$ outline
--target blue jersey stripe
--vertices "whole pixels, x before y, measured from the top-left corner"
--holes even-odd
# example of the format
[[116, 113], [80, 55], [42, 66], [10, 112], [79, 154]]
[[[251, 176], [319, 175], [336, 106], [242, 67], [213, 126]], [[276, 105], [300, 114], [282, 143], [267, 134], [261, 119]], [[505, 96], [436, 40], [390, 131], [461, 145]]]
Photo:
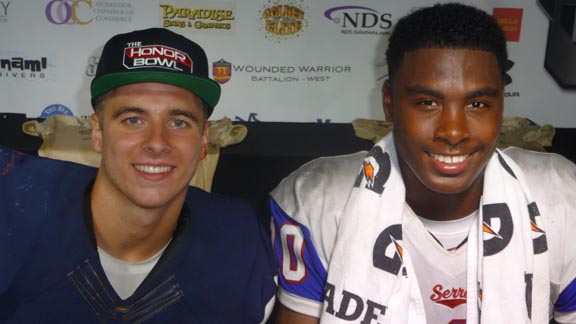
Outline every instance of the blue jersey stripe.
[[560, 312], [571, 312], [576, 311], [576, 277], [561, 293], [555, 305], [555, 311]]
[[[308, 228], [297, 222], [284, 212], [272, 198], [269, 204], [272, 216], [274, 220], [274, 248], [278, 259], [279, 271], [279, 283], [282, 288], [288, 292], [301, 297], [319, 302], [322, 302], [324, 298], [324, 288], [327, 276], [327, 272], [322, 264], [314, 246]], [[282, 243], [281, 240], [286, 239], [288, 244], [293, 244], [298, 241], [291, 235], [285, 238], [281, 232], [282, 226], [295, 226], [301, 231], [297, 232], [302, 234], [303, 243], [301, 256], [303, 264], [300, 263], [296, 266], [305, 266], [305, 273], [299, 281], [290, 280], [284, 275], [283, 262], [283, 258], [290, 258], [290, 265], [294, 265], [294, 255], [283, 255]], [[290, 249], [288, 254], [292, 254], [294, 250]]]

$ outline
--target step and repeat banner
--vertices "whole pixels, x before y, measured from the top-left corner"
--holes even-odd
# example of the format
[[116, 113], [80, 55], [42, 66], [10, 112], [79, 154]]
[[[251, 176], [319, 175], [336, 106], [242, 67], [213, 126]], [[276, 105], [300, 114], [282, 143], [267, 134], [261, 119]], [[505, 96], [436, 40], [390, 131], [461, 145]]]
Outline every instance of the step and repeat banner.
[[[152, 27], [165, 27], [184, 35], [202, 45], [207, 52], [212, 75], [222, 86], [222, 98], [212, 118], [228, 117], [233, 120], [254, 121], [321, 122], [350, 122], [357, 118], [382, 119], [380, 88], [387, 75], [384, 54], [388, 37], [398, 19], [415, 8], [431, 5], [436, 1], [412, 0], [252, 0], [206, 1], [178, 0], [156, 1], [118, 0], [0, 0], [0, 112], [24, 113], [29, 117], [46, 117], [56, 114], [86, 116], [92, 113], [89, 101], [89, 89], [104, 43], [114, 34]], [[506, 89], [506, 116], [526, 117], [539, 124], [550, 124], [557, 127], [576, 127], [576, 68], [575, 27], [576, 0], [464, 0], [496, 16], [506, 32], [512, 66], [509, 73], [513, 81]]]

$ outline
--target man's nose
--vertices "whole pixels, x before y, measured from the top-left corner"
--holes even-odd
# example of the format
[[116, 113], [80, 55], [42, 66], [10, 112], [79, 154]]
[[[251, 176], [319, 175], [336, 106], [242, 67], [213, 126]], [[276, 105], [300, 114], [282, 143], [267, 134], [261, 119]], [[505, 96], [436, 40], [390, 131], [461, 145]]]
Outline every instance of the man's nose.
[[168, 136], [168, 132], [167, 127], [158, 123], [152, 123], [147, 131], [145, 138], [143, 142], [143, 148], [147, 151], [151, 153], [160, 153], [171, 150], [170, 142]]
[[438, 124], [435, 131], [435, 139], [444, 142], [453, 146], [469, 139], [470, 137], [470, 131], [466, 114], [464, 107], [460, 107], [456, 105], [445, 105], [443, 108], [438, 120]]

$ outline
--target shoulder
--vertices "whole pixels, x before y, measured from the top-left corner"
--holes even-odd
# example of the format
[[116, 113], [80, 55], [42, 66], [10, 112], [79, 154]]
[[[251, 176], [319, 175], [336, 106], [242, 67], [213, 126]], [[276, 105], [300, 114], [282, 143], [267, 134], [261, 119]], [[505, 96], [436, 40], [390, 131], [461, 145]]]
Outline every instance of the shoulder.
[[536, 152], [517, 148], [509, 148], [503, 151], [508, 156], [519, 166], [523, 173], [528, 187], [540, 209], [541, 213], [545, 218], [548, 226], [552, 226], [560, 228], [564, 231], [569, 229], [564, 228], [567, 222], [576, 225], [576, 177], [576, 165], [569, 160], [562, 156], [557, 154]]
[[540, 172], [544, 172], [547, 174], [555, 172], [559, 172], [559, 174], [567, 175], [569, 176], [567, 180], [575, 180], [576, 165], [568, 159], [561, 155], [553, 153], [539, 152], [527, 150], [515, 147], [510, 147], [503, 150], [504, 153], [515, 161], [523, 170], [523, 171], [529, 175]]
[[355, 179], [361, 168], [361, 163], [367, 152], [360, 152], [353, 154], [340, 156], [319, 158], [304, 165], [285, 178], [271, 193], [270, 207], [275, 226], [278, 227], [287, 222], [298, 226], [311, 237], [312, 243], [323, 262], [327, 262], [335, 240], [339, 220], [354, 184]]
[[510, 148], [503, 151], [519, 165], [523, 172], [528, 186], [543, 218], [550, 255], [552, 290], [552, 297], [553, 301], [576, 277], [576, 240], [571, 239], [576, 233], [576, 165], [561, 155], [529, 151], [517, 148]]
[[[195, 292], [204, 289], [226, 295], [239, 302], [226, 304], [225, 309], [237, 314], [240, 319], [244, 316], [260, 316], [267, 302], [274, 296], [276, 289], [276, 284], [275, 280], [276, 270], [270, 239], [263, 225], [253, 210], [252, 206], [245, 200], [215, 193], [210, 193], [195, 187], [189, 187], [186, 199], [190, 217], [188, 236], [187, 264], [193, 269], [210, 269], [201, 273], [202, 283], [197, 283], [193, 280], [184, 284]], [[218, 299], [218, 295], [210, 294], [208, 298]], [[240, 305], [244, 306], [242, 310], [236, 309]], [[195, 282], [196, 286], [190, 286], [190, 282]], [[189, 275], [189, 270], [184, 268], [185, 272]]]
[[[186, 203], [190, 212], [190, 216], [192, 227], [201, 228], [202, 233], [200, 235], [205, 236], [205, 239], [219, 246], [222, 244], [231, 250], [243, 249], [253, 247], [251, 251], [267, 252], [255, 247], [260, 246], [270, 245], [270, 241], [266, 233], [265, 228], [261, 221], [248, 201], [241, 199], [220, 194], [210, 193], [195, 187], [189, 187], [186, 199]], [[236, 244], [230, 244], [230, 242], [236, 242]]]
[[272, 197], [285, 212], [290, 215], [294, 215], [298, 214], [298, 208], [302, 207], [307, 208], [313, 208], [321, 206], [320, 201], [329, 202], [333, 210], [343, 206], [352, 188], [355, 178], [361, 167], [361, 162], [367, 153], [364, 150], [353, 154], [329, 157], [324, 157], [316, 159], [305, 164], [285, 178], [271, 193]]
[[[65, 175], [80, 174], [87, 174], [91, 176], [95, 175], [97, 169], [79, 164], [71, 162], [41, 157], [35, 155], [27, 154], [0, 146], [0, 175], [4, 180], [23, 179], [28, 179], [40, 181], [44, 179], [66, 179]], [[58, 184], [60, 181], [56, 181]]]
[[[535, 152], [517, 148], [509, 148], [503, 151], [508, 156], [518, 165], [524, 174], [526, 182], [538, 205], [546, 209], [557, 212], [564, 211], [561, 215], [568, 211], [572, 212], [576, 211], [576, 165], [569, 160], [559, 154]], [[550, 214], [548, 218], [554, 217], [557, 221], [559, 215]]]
[[352, 154], [317, 158], [303, 165], [293, 172], [282, 181], [279, 187], [283, 186], [285, 182], [289, 182], [293, 181], [304, 184], [310, 182], [315, 183], [336, 182], [354, 179], [355, 174], [359, 171], [361, 165], [361, 161], [366, 157], [367, 153], [366, 151], [361, 151]]
[[72, 163], [38, 157], [33, 155], [24, 154], [10, 149], [0, 148], [0, 254], [9, 266], [0, 267], [0, 294], [3, 289], [3, 285], [11, 280], [13, 274], [17, 272], [21, 262], [24, 262], [27, 255], [33, 248], [37, 239], [50, 228], [56, 228], [60, 220], [72, 214], [71, 210], [78, 210], [71, 207], [74, 197], [81, 196], [86, 185], [96, 175], [96, 169]]
[[213, 222], [225, 221], [226, 222], [253, 222], [257, 220], [256, 216], [251, 205], [246, 200], [230, 196], [207, 192], [197, 187], [189, 186], [186, 198], [186, 202], [191, 210], [199, 212], [197, 216], [204, 215], [209, 218], [208, 221]]
[[[326, 271], [335, 242], [337, 231], [337, 224], [361, 166], [362, 161], [367, 153], [359, 152], [354, 154], [319, 158], [304, 165], [285, 178], [271, 194], [272, 200], [270, 204], [274, 227], [273, 234], [279, 266], [279, 300], [286, 307], [308, 315], [317, 317], [320, 312], [327, 272]], [[292, 253], [298, 254], [297, 264], [292, 264]], [[290, 249], [283, 248], [290, 245]]]
[[29, 216], [18, 221], [35, 217], [42, 217], [43, 213], [48, 213], [55, 203], [67, 201], [66, 197], [79, 190], [83, 192], [84, 186], [97, 174], [97, 169], [79, 164], [30, 155], [7, 149], [0, 149], [0, 204], [5, 204], [2, 209], [10, 216], [25, 214]]
[[[189, 211], [191, 227], [193, 235], [201, 236], [205, 242], [210, 242], [213, 246], [218, 247], [222, 246], [231, 251], [236, 250], [250, 249], [250, 253], [254, 252], [261, 253], [269, 253], [270, 240], [263, 224], [256, 214], [250, 203], [243, 199], [213, 193], [209, 193], [201, 189], [194, 187], [189, 187], [186, 202]], [[249, 256], [247, 251], [244, 257]]]
[[61, 191], [72, 190], [78, 190], [75, 186], [82, 184], [84, 185], [96, 175], [97, 169], [74, 163], [35, 156], [4, 148], [0, 148], [0, 189], [1, 197], [0, 201], [6, 204], [11, 204], [15, 201], [18, 201], [18, 207], [23, 209], [30, 208], [39, 211], [42, 203], [57, 199], [56, 195]]

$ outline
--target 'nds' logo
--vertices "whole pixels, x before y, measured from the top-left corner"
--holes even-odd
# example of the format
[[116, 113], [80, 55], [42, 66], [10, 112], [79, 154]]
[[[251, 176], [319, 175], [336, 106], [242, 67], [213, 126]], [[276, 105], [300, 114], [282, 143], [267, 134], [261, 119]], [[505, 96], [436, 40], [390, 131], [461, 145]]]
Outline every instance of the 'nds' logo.
[[392, 26], [392, 17], [390, 13], [381, 13], [369, 7], [357, 6], [341, 6], [328, 9], [324, 13], [324, 17], [330, 20], [339, 26], [340, 26], [342, 34], [360, 34], [383, 35], [388, 34]]

